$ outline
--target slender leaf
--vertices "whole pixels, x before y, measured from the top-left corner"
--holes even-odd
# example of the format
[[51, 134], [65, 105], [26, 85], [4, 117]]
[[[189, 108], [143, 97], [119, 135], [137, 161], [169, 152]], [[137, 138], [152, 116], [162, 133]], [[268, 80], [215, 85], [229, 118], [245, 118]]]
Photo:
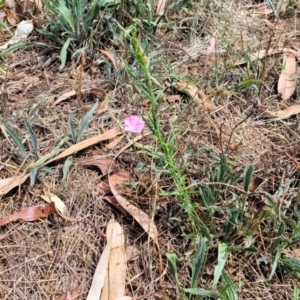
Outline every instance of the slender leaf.
[[24, 122], [27, 129], [30, 135], [31, 142], [33, 146], [35, 156], [36, 156], [37, 159], [38, 157], [38, 148], [37, 139], [35, 133], [33, 131], [31, 126], [25, 118]]
[[294, 289], [293, 296], [293, 300], [299, 300], [299, 289], [295, 284]]
[[197, 296], [207, 297], [218, 298], [220, 297], [219, 293], [218, 293], [214, 291], [207, 290], [200, 288], [188, 288], [184, 289], [185, 292], [194, 295], [199, 295]]
[[273, 277], [277, 268], [280, 254], [280, 251], [281, 253], [280, 249], [277, 249], [275, 257], [273, 261], [271, 271], [269, 276], [269, 280], [271, 280]]
[[166, 255], [170, 269], [171, 273], [175, 280], [178, 285], [179, 286], [180, 286], [179, 279], [178, 280], [177, 263], [177, 259], [178, 259], [176, 254], [171, 253], [167, 253]]
[[66, 42], [64, 44], [61, 51], [60, 56], [61, 63], [59, 69], [61, 70], [65, 67], [67, 55], [67, 51], [71, 41], [75, 39], [73, 38], [68, 38]]
[[12, 139], [17, 147], [18, 147], [20, 151], [23, 156], [26, 156], [27, 154], [25, 147], [20, 139], [16, 133], [12, 130], [8, 124], [9, 123], [2, 123], [4, 124], [4, 128]]
[[253, 166], [251, 165], [247, 165], [249, 166], [246, 166], [244, 173], [244, 191], [248, 192], [250, 183], [252, 178], [253, 170]]
[[73, 143], [75, 144], [77, 140], [77, 135], [75, 129], [75, 127], [72, 115], [70, 113], [68, 119], [68, 124], [70, 129], [72, 140]]
[[220, 292], [223, 297], [221, 298], [224, 300], [238, 300], [238, 296], [236, 288], [234, 283], [230, 278], [224, 270], [222, 273], [222, 278], [226, 283], [226, 285], [222, 288], [221, 292]]
[[55, 156], [62, 151], [64, 150], [62, 149], [55, 149], [50, 152], [52, 153], [45, 154], [47, 155], [41, 157], [35, 162], [31, 165], [30, 164], [30, 169], [33, 169], [38, 167], [48, 160]]
[[87, 126], [91, 119], [94, 112], [98, 105], [98, 103], [95, 103], [91, 109], [87, 112], [82, 121], [80, 127], [79, 131], [77, 135], [77, 143], [80, 142], [80, 141]]
[[36, 178], [38, 171], [38, 170], [36, 167], [34, 170], [33, 168], [30, 172], [30, 176], [29, 174], [30, 178], [30, 185], [33, 186], [35, 184]]
[[54, 170], [48, 167], [44, 166], [44, 167], [39, 168], [39, 172], [42, 173], [42, 172], [47, 173], [54, 173]]
[[195, 257], [192, 261], [192, 265], [191, 267], [192, 271], [191, 278], [191, 288], [194, 288], [196, 284], [196, 281], [198, 277], [202, 271], [205, 263], [206, 253], [206, 239], [205, 237], [201, 237], [200, 240], [197, 252]]
[[74, 157], [70, 156], [65, 160], [63, 167], [63, 176], [62, 181], [64, 181], [66, 179], [67, 175], [69, 169], [72, 164], [73, 160], [73, 158]]
[[222, 182], [223, 179], [226, 172], [227, 166], [227, 158], [226, 156], [222, 154], [221, 156], [220, 163], [218, 170], [218, 174], [217, 179], [218, 182]]
[[223, 243], [220, 243], [218, 246], [218, 262], [216, 267], [215, 268], [214, 272], [213, 289], [215, 289], [216, 288], [220, 278], [225, 264], [228, 256], [228, 252], [227, 248], [228, 248], [227, 244]]

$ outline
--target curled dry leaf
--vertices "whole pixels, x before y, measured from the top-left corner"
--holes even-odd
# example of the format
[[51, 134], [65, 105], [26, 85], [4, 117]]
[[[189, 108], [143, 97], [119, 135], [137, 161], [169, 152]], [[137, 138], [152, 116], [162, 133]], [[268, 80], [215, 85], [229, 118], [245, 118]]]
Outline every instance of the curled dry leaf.
[[0, 226], [3, 226], [13, 221], [22, 220], [26, 222], [29, 222], [39, 220], [40, 218], [44, 218], [48, 217], [51, 213], [56, 213], [55, 205], [52, 201], [52, 203], [46, 204], [42, 204], [30, 207], [24, 208], [18, 213], [13, 214], [0, 220]]
[[106, 276], [105, 279], [101, 296], [101, 300], [111, 300], [119, 297], [123, 297], [125, 293], [125, 279], [126, 275], [127, 263], [124, 244], [125, 240], [123, 230], [120, 224], [114, 220], [110, 220], [107, 226], [107, 230], [106, 232], [107, 236], [107, 240], [111, 239], [111, 248]]
[[25, 175], [20, 175], [4, 179], [0, 180], [0, 195], [3, 195], [7, 193], [14, 188], [22, 184], [26, 181], [29, 176], [29, 174], [23, 174]]
[[200, 106], [203, 107], [209, 111], [212, 111], [216, 109], [217, 108], [213, 101], [210, 99], [201, 91], [195, 86], [189, 84], [184, 81], [179, 81], [178, 83], [177, 81], [176, 87], [180, 90], [186, 93], [192, 98], [193, 98], [196, 103]]
[[63, 201], [57, 196], [56, 195], [49, 192], [48, 191], [45, 195], [41, 195], [41, 198], [45, 200], [46, 202], [51, 203], [53, 202], [55, 205], [55, 207], [62, 215], [67, 216], [69, 215], [68, 209], [67, 208]]
[[79, 298], [79, 288], [77, 287], [75, 288], [70, 290], [65, 293], [58, 298], [57, 300], [78, 300]]
[[279, 78], [278, 85], [278, 91], [281, 95], [283, 100], [286, 100], [290, 98], [293, 94], [296, 88], [296, 83], [297, 85], [295, 74], [296, 76], [296, 59], [294, 55], [285, 53], [284, 55], [283, 53], [283, 67]]
[[109, 184], [112, 192], [114, 196], [117, 200], [120, 205], [132, 216], [149, 235], [154, 241], [157, 241], [158, 232], [156, 227], [152, 220], [149, 218], [147, 214], [135, 206], [133, 205], [122, 196], [119, 193], [117, 189], [118, 184], [124, 182], [124, 177], [128, 176], [128, 174], [123, 172], [120, 172], [109, 176]]
[[265, 113], [270, 116], [280, 119], [286, 119], [292, 116], [300, 113], [300, 104], [296, 104], [298, 105], [293, 105], [285, 109], [276, 111], [272, 111], [266, 110]]
[[100, 52], [104, 54], [110, 59], [113, 64], [115, 70], [118, 70], [118, 63], [115, 58], [112, 52], [104, 50], [100, 50]]
[[[96, 155], [92, 155], [94, 156], [90, 156], [83, 159], [78, 162], [82, 165], [87, 166], [97, 166], [100, 170], [103, 175], [107, 173], [109, 168], [113, 161], [113, 158], [111, 158], [106, 156]], [[116, 168], [112, 167], [111, 166], [111, 171], [112, 171]]]
[[[65, 93], [58, 98], [52, 105], [53, 106], [54, 106], [67, 99], [78, 94], [77, 93], [74, 89], [73, 91], [68, 91], [70, 92]], [[106, 97], [106, 93], [103, 89], [99, 88], [86, 88], [88, 89], [83, 89], [82, 88], [81, 93], [89, 93], [91, 92], [100, 94], [103, 98]]]

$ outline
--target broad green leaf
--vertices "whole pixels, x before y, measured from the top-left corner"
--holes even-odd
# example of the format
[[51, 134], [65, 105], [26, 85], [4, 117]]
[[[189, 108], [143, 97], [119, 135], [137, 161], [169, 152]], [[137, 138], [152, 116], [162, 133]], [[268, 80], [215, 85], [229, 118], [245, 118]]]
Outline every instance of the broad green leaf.
[[85, 130], [86, 130], [87, 126], [91, 119], [94, 112], [98, 105], [98, 103], [95, 103], [91, 109], [87, 112], [82, 121], [80, 125], [80, 127], [79, 131], [77, 135], [77, 143], [80, 142], [81, 139], [83, 135]]
[[67, 52], [70, 42], [75, 39], [73, 38], [68, 38], [66, 42], [64, 44], [61, 51], [60, 56], [61, 63], [59, 69], [61, 70], [65, 67], [67, 55]]
[[212, 287], [213, 287], [214, 290], [216, 288], [220, 278], [223, 271], [224, 266], [226, 262], [228, 256], [228, 252], [227, 248], [228, 248], [227, 244], [223, 243], [220, 243], [218, 246], [218, 262], [216, 268], [215, 266], [214, 274], [214, 278]]
[[9, 123], [3, 123], [4, 127], [4, 128], [9, 135], [12, 139], [17, 147], [18, 147], [20, 151], [23, 156], [26, 156], [27, 154], [26, 150], [22, 142], [16, 133], [12, 130], [8, 124]]
[[188, 288], [184, 289], [185, 292], [194, 295], [199, 295], [197, 296], [207, 297], [218, 298], [220, 297], [219, 293], [218, 293], [214, 291], [207, 290], [200, 288]]
[[179, 286], [180, 286], [179, 279], [178, 280], [177, 265], [177, 259], [178, 259], [176, 254], [171, 253], [167, 253], [166, 255], [170, 269], [171, 273], [175, 280], [178, 285]]
[[75, 132], [75, 127], [72, 115], [70, 114], [68, 118], [68, 124], [70, 129], [72, 140], [72, 141], [75, 145], [77, 139], [76, 130]]
[[33, 131], [31, 126], [25, 118], [24, 122], [27, 129], [30, 135], [31, 142], [33, 146], [34, 152], [37, 159], [38, 157], [38, 148], [37, 139], [35, 133]]
[[206, 253], [206, 239], [205, 237], [201, 237], [196, 255], [192, 261], [192, 265], [191, 267], [192, 271], [191, 278], [191, 287], [194, 288], [196, 284], [196, 281], [198, 277], [202, 271], [205, 263]]
[[249, 166], [246, 166], [244, 173], [244, 191], [248, 192], [250, 183], [252, 178], [253, 170], [253, 166], [251, 165], [247, 165]]
[[70, 156], [65, 160], [63, 167], [63, 176], [62, 181], [64, 181], [66, 179], [69, 168], [72, 164], [73, 160], [73, 158], [74, 157]]

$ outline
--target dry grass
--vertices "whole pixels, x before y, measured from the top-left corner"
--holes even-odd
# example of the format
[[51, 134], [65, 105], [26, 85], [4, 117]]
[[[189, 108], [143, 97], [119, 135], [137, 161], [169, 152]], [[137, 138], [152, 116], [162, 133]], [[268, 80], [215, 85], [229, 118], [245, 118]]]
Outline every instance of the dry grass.
[[[155, 59], [169, 62], [173, 68], [172, 73], [194, 83], [210, 97], [219, 108], [210, 114], [183, 96], [182, 101], [173, 103], [163, 102], [160, 115], [161, 123], [166, 133], [173, 131], [177, 137], [177, 147], [176, 158], [189, 178], [207, 184], [211, 170], [209, 166], [216, 165], [216, 159], [198, 150], [203, 147], [216, 154], [225, 153], [233, 163], [232, 175], [241, 174], [246, 165], [252, 164], [257, 178], [261, 179], [259, 188], [247, 198], [246, 204], [249, 214], [249, 224], [242, 224], [239, 228], [241, 234], [234, 235], [230, 241], [238, 245], [245, 245], [247, 226], [253, 231], [254, 246], [258, 249], [258, 253], [231, 252], [225, 266], [226, 272], [237, 285], [240, 299], [292, 299], [292, 289], [297, 280], [284, 270], [279, 269], [271, 281], [267, 280], [271, 270], [271, 264], [258, 263], [258, 259], [271, 259], [272, 244], [277, 237], [271, 221], [267, 220], [255, 223], [260, 211], [270, 209], [263, 195], [270, 195], [277, 203], [278, 211], [274, 213], [274, 218], [281, 218], [280, 209], [287, 210], [287, 216], [293, 214], [293, 205], [298, 196], [298, 170], [284, 153], [288, 152], [296, 157], [300, 154], [298, 145], [299, 116], [283, 121], [269, 120], [263, 113], [264, 109], [276, 110], [297, 101], [298, 92], [286, 104], [275, 98], [277, 81], [280, 71], [280, 58], [274, 55], [252, 65], [262, 70], [265, 66], [266, 72], [263, 88], [259, 91], [248, 88], [238, 88], [238, 84], [254, 76], [255, 72], [244, 65], [233, 67], [234, 63], [245, 58], [246, 53], [268, 48], [269, 43], [300, 47], [298, 39], [298, 14], [278, 20], [280, 28], [275, 30], [267, 26], [261, 17], [242, 14], [248, 1], [212, 1], [210, 13], [205, 4], [198, 4], [168, 16], [170, 23], [163, 26], [159, 31]], [[85, 299], [91, 283], [92, 276], [106, 241], [92, 227], [62, 221], [57, 215], [32, 223], [14, 222], [0, 229], [0, 299], [55, 299], [64, 291], [78, 286], [81, 292], [80, 299]], [[53, 164], [54, 174], [41, 176], [33, 187], [27, 182], [0, 199], [0, 215], [5, 216], [17, 212], [22, 208], [42, 203], [40, 196], [49, 190], [62, 199], [73, 217], [89, 221], [104, 229], [109, 218], [115, 218], [123, 225], [127, 245], [134, 245], [140, 252], [138, 259], [128, 263], [127, 290], [129, 295], [148, 295], [145, 299], [182, 299], [168, 271], [164, 274], [164, 282], [168, 288], [163, 290], [159, 285], [160, 274], [157, 251], [138, 224], [112, 207], [95, 190], [102, 177], [98, 170], [81, 166], [78, 162], [80, 158], [94, 154], [114, 156], [128, 139], [124, 139], [114, 150], [108, 150], [102, 143], [78, 153], [66, 180], [62, 182], [62, 162]], [[68, 114], [72, 112], [75, 122], [79, 123], [86, 111], [78, 109], [75, 97], [63, 102], [54, 108], [50, 106], [53, 100], [65, 92], [78, 88], [79, 67], [72, 63], [60, 73], [55, 62], [44, 68], [40, 62], [43, 54], [34, 49], [19, 51], [11, 56], [8, 79], [1, 75], [0, 79], [7, 96], [1, 95], [1, 114], [3, 120], [9, 120], [16, 131], [26, 133], [23, 121], [27, 118], [38, 137], [38, 143], [41, 153], [49, 151], [68, 133]], [[159, 231], [159, 243], [163, 254], [173, 252], [180, 258], [178, 269], [181, 281], [189, 283], [189, 263], [184, 254], [189, 247], [189, 240], [182, 235], [182, 225], [188, 233], [190, 226], [174, 197], [159, 195], [163, 191], [173, 191], [173, 181], [155, 167], [156, 161], [147, 155], [143, 149], [131, 148], [120, 155], [117, 162], [119, 169], [129, 171], [137, 176], [137, 187], [124, 189], [124, 195], [134, 204], [150, 215], [155, 211], [155, 222]], [[85, 136], [92, 136], [114, 127], [122, 128], [122, 119], [131, 114], [145, 115], [148, 107], [141, 95], [132, 96], [130, 88], [115, 76], [107, 78], [103, 66], [88, 60], [82, 75], [84, 87], [102, 87], [108, 92], [108, 109], [103, 113], [95, 114]], [[23, 162], [15, 146], [0, 135], [1, 178], [13, 176]], [[221, 199], [216, 208], [219, 213], [212, 222], [206, 215], [205, 220], [214, 234], [223, 231], [228, 218], [223, 209], [231, 199]], [[212, 241], [200, 286], [207, 289], [211, 286], [216, 258], [216, 246]], [[208, 32], [216, 37], [218, 49], [224, 51], [212, 56], [204, 55], [209, 38]], [[141, 140], [142, 144], [150, 148], [152, 152], [161, 152], [154, 137], [148, 136]], [[82, 95], [83, 106], [88, 109], [98, 98], [91, 95]], [[240, 179], [234, 186], [238, 193], [243, 187]], [[166, 95], [179, 93], [171, 86], [166, 91]], [[279, 197], [276, 192], [283, 183], [287, 185]], [[163, 65], [156, 70], [166, 74], [167, 65]], [[157, 76], [157, 80], [164, 84], [167, 76]], [[182, 222], [175, 222], [171, 217], [181, 218]], [[44, 61], [52, 55], [46, 52]], [[200, 198], [194, 190], [193, 198]], [[199, 214], [204, 214], [205, 209], [200, 208]]]

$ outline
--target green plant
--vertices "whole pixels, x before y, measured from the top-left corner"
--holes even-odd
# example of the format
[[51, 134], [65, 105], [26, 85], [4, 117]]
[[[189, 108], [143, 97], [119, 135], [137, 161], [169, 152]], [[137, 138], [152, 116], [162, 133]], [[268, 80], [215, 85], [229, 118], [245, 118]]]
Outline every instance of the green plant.
[[[167, 136], [164, 132], [160, 124], [159, 115], [160, 99], [163, 92], [158, 81], [151, 75], [151, 66], [150, 57], [147, 57], [137, 38], [133, 35], [131, 42], [135, 56], [140, 65], [145, 76], [145, 81], [139, 81], [138, 84], [142, 92], [147, 99], [149, 99], [151, 106], [150, 112], [145, 119], [146, 124], [158, 141], [158, 142], [164, 155], [156, 154], [152, 154], [166, 164], [165, 172], [169, 174], [173, 180], [177, 190], [171, 193], [178, 198], [180, 205], [188, 215], [189, 220], [190, 220], [195, 231], [199, 233], [199, 229], [209, 240], [211, 238], [207, 227], [199, 217], [195, 210], [195, 204], [192, 200], [189, 192], [186, 186], [186, 179], [185, 175], [175, 160], [176, 136], [171, 133]], [[129, 73], [136, 79], [138, 77], [132, 69], [128, 69]], [[154, 93], [155, 87], [159, 88], [157, 93]]]
[[[31, 152], [28, 152], [22, 141], [22, 139], [20, 135], [13, 131], [8, 123], [1, 124], [2, 131], [4, 132], [7, 138], [10, 137], [19, 150], [23, 159], [33, 159], [34, 161], [29, 167], [31, 185], [35, 185], [34, 184], [38, 175], [43, 172], [46, 173], [53, 173], [52, 169], [42, 166], [45, 162], [49, 160], [61, 152], [63, 145], [71, 140], [75, 144], [81, 140], [89, 122], [94, 112], [97, 107], [98, 103], [95, 103], [91, 109], [86, 113], [81, 122], [79, 127], [79, 131], [76, 133], [75, 127], [71, 114], [69, 117], [69, 125], [71, 133], [71, 137], [67, 136], [61, 140], [55, 148], [49, 153], [43, 156], [39, 157], [39, 152], [37, 138], [30, 124], [26, 119], [24, 122], [25, 126], [29, 134], [32, 150]], [[68, 156], [65, 161], [63, 167], [63, 181], [66, 177], [68, 171], [73, 161], [72, 156]]]
[[[97, 109], [98, 103], [95, 103], [91, 109], [86, 113], [81, 122], [79, 128], [78, 132], [76, 132], [74, 123], [73, 118], [71, 114], [69, 116], [68, 121], [71, 137], [71, 141], [75, 144], [79, 142], [82, 138], [85, 130], [86, 130], [87, 126], [91, 119], [95, 110]], [[70, 156], [65, 160], [63, 167], [63, 176], [62, 180], [65, 180], [67, 176], [68, 171], [73, 162], [73, 158], [74, 157]]]
[[[184, 299], [190, 299], [194, 296], [198, 296], [197, 300], [198, 298], [209, 297], [219, 299], [220, 297], [225, 300], [233, 300], [238, 299], [236, 289], [233, 283], [229, 277], [224, 270], [224, 266], [226, 262], [228, 254], [230, 250], [227, 244], [221, 243], [218, 246], [218, 252], [217, 265], [215, 266], [213, 283], [210, 290], [197, 287], [197, 282], [202, 275], [203, 270], [206, 263], [207, 249], [207, 240], [205, 237], [201, 237], [199, 241], [198, 248], [194, 256], [189, 258], [191, 267], [191, 276], [189, 279], [190, 284], [189, 287], [183, 287], [180, 281], [179, 275], [177, 269], [177, 258], [176, 254], [167, 254], [167, 257], [171, 273], [175, 280], [178, 287], [182, 294]], [[223, 282], [223, 286], [218, 293], [217, 287], [221, 278]]]
[[30, 137], [30, 141], [33, 148], [33, 153], [28, 152], [23, 144], [20, 136], [12, 130], [9, 124], [5, 123], [1, 124], [1, 127], [7, 138], [9, 135], [17, 147], [22, 155], [23, 159], [34, 158], [34, 163], [31, 164], [28, 171], [30, 172], [30, 185], [34, 185], [37, 176], [41, 173], [53, 173], [52, 169], [48, 168], [49, 167], [42, 166], [44, 162], [50, 159], [55, 156], [63, 150], [61, 148], [67, 139], [64, 139], [58, 143], [58, 145], [48, 154], [44, 156], [40, 157], [38, 153], [38, 145], [36, 136], [33, 131], [31, 126], [27, 120], [23, 121]]
[[49, 1], [43, 1], [45, 6], [52, 14], [52, 15], [49, 19], [43, 20], [47, 25], [46, 30], [42, 29], [38, 29], [39, 32], [48, 38], [61, 45], [62, 49], [61, 48], [60, 58], [61, 62], [60, 69], [64, 68], [67, 57], [67, 53], [72, 53], [73, 57], [86, 49], [92, 49], [95, 44], [94, 37], [96, 31], [101, 31], [101, 26], [100, 13], [103, 12], [110, 7], [114, 7], [121, 2], [117, 0], [51, 0]]

